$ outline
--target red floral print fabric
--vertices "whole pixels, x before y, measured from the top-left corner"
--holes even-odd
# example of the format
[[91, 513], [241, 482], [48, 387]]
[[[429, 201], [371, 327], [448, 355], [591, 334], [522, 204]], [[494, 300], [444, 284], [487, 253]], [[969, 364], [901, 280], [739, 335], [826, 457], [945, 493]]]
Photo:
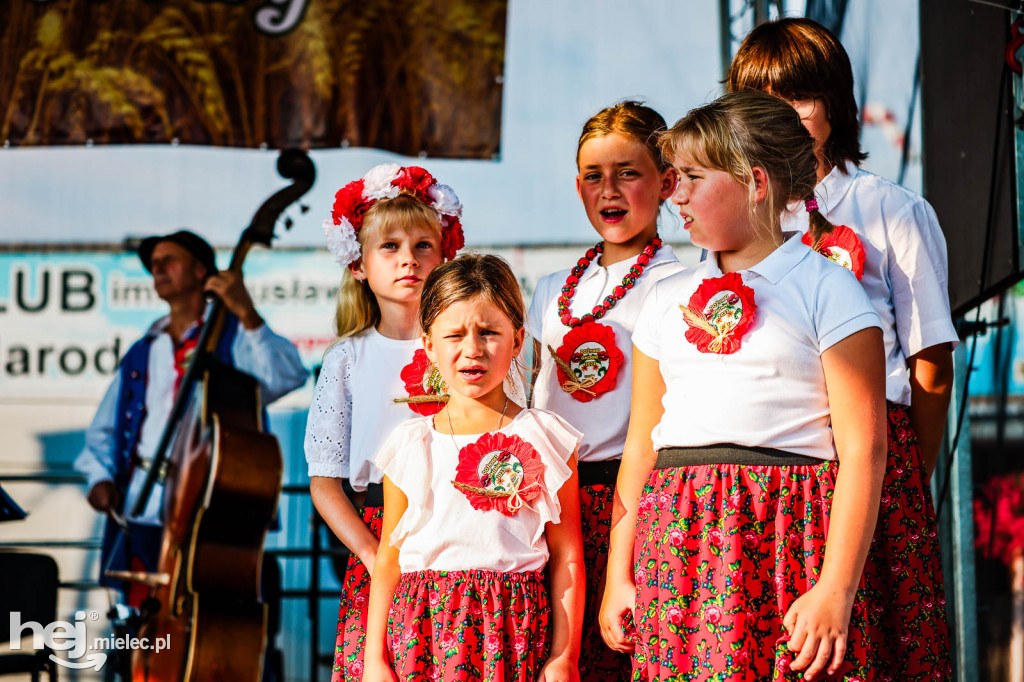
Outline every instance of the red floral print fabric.
[[550, 610], [544, 577], [542, 572], [507, 573], [475, 571], [424, 571], [402, 574], [390, 611], [388, 633], [393, 669], [400, 681], [534, 682], [547, 659], [550, 645]]
[[[349, 558], [341, 592], [334, 664], [331, 682], [362, 682], [365, 638], [370, 588], [370, 575], [360, 560], [353, 553]], [[381, 532], [383, 513], [383, 507], [365, 507], [363, 511], [363, 520], [379, 540]]]
[[[634, 680], [740, 681], [801, 680], [803, 674], [788, 669], [794, 658], [788, 650], [783, 618], [794, 601], [809, 590], [820, 576], [837, 466], [833, 461], [811, 466], [754, 466], [722, 465], [670, 468], [652, 471], [639, 503], [634, 569], [638, 592], [636, 612], [637, 648], [634, 657]], [[872, 679], [863, 589], [858, 591], [853, 607], [845, 663], [836, 676], [819, 675], [818, 680], [833, 679], [862, 682]]]
[[602, 579], [606, 571], [615, 485], [581, 486], [579, 494], [586, 580], [586, 595], [579, 669], [581, 682], [609, 682], [617, 680], [625, 681], [632, 678], [632, 661], [629, 655], [616, 652], [608, 647], [602, 638], [598, 619], [602, 596]]
[[871, 639], [884, 644], [872, 650], [875, 679], [881, 682], [952, 679], [949, 639], [946, 621], [944, 590], [936, 518], [918, 441], [905, 408], [890, 402], [888, 406], [888, 454], [878, 522], [865, 567], [864, 580], [869, 606], [867, 614]]

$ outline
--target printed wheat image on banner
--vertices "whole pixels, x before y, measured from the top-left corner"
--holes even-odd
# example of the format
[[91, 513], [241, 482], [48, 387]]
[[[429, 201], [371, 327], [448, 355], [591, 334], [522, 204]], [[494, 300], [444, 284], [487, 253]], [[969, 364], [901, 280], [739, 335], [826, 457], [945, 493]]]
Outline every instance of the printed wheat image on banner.
[[285, 148], [375, 147], [413, 156], [492, 158], [499, 153], [507, 0], [110, 0], [11, 0], [0, 3], [0, 141], [15, 146], [156, 143]]

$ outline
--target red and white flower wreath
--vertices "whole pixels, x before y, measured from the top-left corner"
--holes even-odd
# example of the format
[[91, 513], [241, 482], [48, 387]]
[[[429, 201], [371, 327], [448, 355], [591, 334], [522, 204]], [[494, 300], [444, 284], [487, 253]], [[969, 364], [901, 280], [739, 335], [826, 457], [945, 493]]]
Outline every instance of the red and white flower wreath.
[[451, 260], [464, 245], [464, 237], [461, 222], [462, 206], [457, 196], [449, 186], [438, 183], [429, 172], [418, 166], [403, 167], [393, 163], [377, 165], [362, 178], [352, 182], [337, 191], [332, 212], [332, 221], [325, 220], [323, 224], [328, 248], [340, 265], [347, 266], [359, 258], [361, 253], [357, 237], [366, 213], [378, 200], [395, 198], [402, 193], [411, 194], [435, 210], [440, 216], [442, 227], [441, 253], [445, 260]]
[[473, 508], [481, 511], [494, 510], [511, 517], [542, 493], [544, 466], [539, 454], [533, 446], [518, 436], [492, 432], [483, 435], [476, 441], [460, 449], [455, 478], [452, 482], [467, 498]]

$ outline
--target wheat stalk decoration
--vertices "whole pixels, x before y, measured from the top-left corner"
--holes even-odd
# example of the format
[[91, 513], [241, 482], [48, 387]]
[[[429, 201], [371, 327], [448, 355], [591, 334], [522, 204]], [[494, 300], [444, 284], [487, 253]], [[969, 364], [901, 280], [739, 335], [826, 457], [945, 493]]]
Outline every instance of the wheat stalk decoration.
[[553, 359], [560, 369], [567, 375], [568, 379], [561, 384], [561, 389], [567, 393], [572, 393], [576, 391], [581, 391], [595, 397], [597, 394], [589, 389], [598, 383], [599, 379], [592, 377], [588, 377], [579, 382], [575, 378], [575, 374], [568, 363], [558, 355], [550, 344], [547, 347]]
[[691, 305], [680, 305], [679, 307], [683, 314], [685, 321], [690, 325], [708, 333], [712, 337], [712, 341], [708, 345], [709, 350], [717, 353], [722, 349], [725, 337], [732, 331], [732, 326], [722, 331], [710, 322], [702, 312], [696, 309]]

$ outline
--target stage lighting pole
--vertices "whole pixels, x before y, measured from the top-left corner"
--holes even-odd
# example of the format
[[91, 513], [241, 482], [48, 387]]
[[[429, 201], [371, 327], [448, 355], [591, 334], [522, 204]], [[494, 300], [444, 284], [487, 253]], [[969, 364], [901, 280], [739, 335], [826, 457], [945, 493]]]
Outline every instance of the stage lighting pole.
[[933, 498], [939, 509], [939, 531], [947, 606], [947, 620], [953, 657], [954, 679], [958, 682], [976, 682], [979, 678], [976, 593], [972, 475], [969, 419], [966, 402], [968, 398], [965, 389], [968, 366], [975, 358], [968, 356], [968, 346], [976, 343], [976, 339], [959, 344], [954, 354], [955, 382], [947, 422], [947, 435], [932, 480]]

